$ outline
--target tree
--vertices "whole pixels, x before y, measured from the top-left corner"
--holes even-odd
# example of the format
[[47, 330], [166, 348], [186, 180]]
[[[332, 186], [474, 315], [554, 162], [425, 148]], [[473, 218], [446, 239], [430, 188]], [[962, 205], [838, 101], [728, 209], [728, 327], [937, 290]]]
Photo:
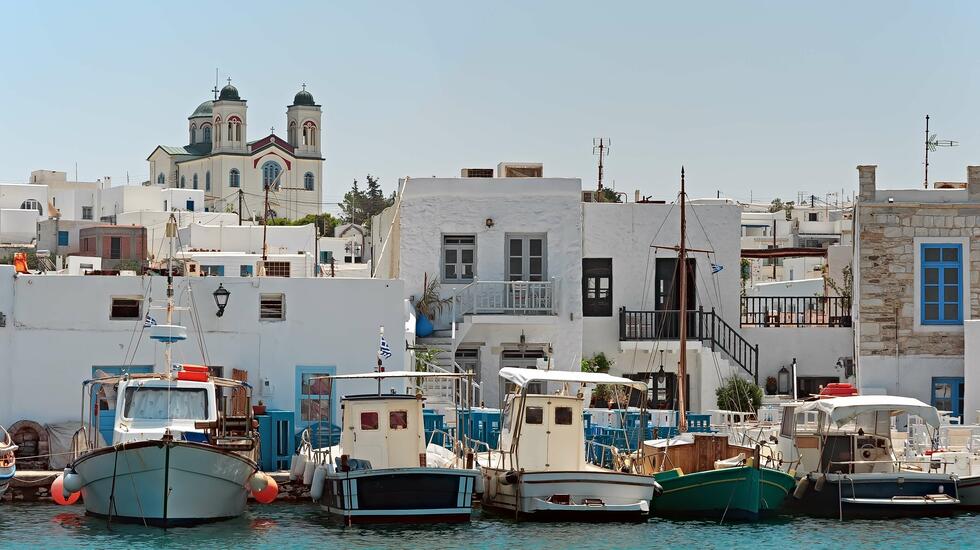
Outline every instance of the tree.
[[851, 265], [845, 265], [842, 269], [842, 282], [839, 283], [830, 276], [828, 270], [828, 266], [824, 265], [824, 274], [823, 274], [825, 282], [837, 295], [844, 298], [849, 302], [852, 296], [853, 288], [853, 275]]
[[620, 194], [613, 190], [608, 188], [603, 188], [601, 192], [600, 198], [600, 202], [618, 203], [622, 202]]
[[762, 388], [750, 381], [733, 375], [722, 385], [716, 389], [716, 404], [720, 409], [743, 412], [756, 412], [762, 404]]
[[780, 198], [776, 198], [771, 201], [770, 208], [767, 210], [771, 213], [779, 212], [781, 210], [785, 211], [786, 220], [790, 220], [792, 211], [795, 205], [795, 201], [791, 201], [783, 202]]
[[351, 190], [344, 195], [343, 202], [339, 204], [343, 213], [342, 222], [369, 226], [371, 217], [379, 214], [386, 208], [394, 203], [394, 193], [386, 198], [381, 188], [379, 179], [369, 174], [366, 177], [367, 187], [366, 191], [360, 188], [358, 180], [354, 179]]

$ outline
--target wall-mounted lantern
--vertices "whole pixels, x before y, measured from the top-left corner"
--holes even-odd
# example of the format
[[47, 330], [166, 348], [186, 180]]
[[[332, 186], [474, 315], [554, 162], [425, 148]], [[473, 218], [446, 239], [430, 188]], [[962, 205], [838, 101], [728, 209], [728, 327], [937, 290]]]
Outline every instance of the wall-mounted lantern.
[[788, 369], [784, 366], [778, 371], [777, 378], [777, 389], [778, 393], [784, 395], [789, 393], [790, 389], [790, 374]]
[[223, 284], [219, 284], [219, 287], [215, 290], [213, 294], [217, 308], [216, 316], [222, 317], [230, 295], [229, 291], [223, 287]]

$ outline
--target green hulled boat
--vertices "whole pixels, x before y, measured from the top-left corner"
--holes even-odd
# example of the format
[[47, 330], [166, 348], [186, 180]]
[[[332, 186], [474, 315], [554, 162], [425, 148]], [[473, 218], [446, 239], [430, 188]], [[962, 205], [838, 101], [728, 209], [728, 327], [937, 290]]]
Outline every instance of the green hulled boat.
[[680, 516], [705, 518], [754, 520], [762, 516], [776, 512], [782, 505], [784, 499], [795, 488], [795, 479], [789, 474], [776, 470], [751, 466], [739, 466], [684, 474], [679, 468], [655, 474], [655, 479], [663, 488], [663, 494], [653, 501], [653, 513], [663, 516]]

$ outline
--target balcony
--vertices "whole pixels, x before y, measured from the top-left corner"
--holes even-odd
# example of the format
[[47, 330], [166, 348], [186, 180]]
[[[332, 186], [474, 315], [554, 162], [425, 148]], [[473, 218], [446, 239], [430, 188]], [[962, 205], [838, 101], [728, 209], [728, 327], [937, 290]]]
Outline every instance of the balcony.
[[534, 282], [530, 281], [475, 281], [456, 292], [452, 299], [453, 319], [458, 320], [467, 315], [553, 316], [558, 315], [558, 306], [556, 298], [558, 289], [558, 279], [547, 281]]
[[[698, 342], [714, 351], [722, 352], [734, 363], [758, 381], [758, 359], [759, 347], [749, 342], [712, 309], [708, 311], [700, 309], [687, 311], [687, 342]], [[620, 342], [654, 341], [658, 342], [679, 340], [679, 323], [681, 314], [679, 310], [636, 310], [632, 311], [620, 308]]]
[[740, 326], [745, 327], [851, 327], [851, 307], [850, 298], [842, 297], [799, 296], [795, 297], [741, 297]]

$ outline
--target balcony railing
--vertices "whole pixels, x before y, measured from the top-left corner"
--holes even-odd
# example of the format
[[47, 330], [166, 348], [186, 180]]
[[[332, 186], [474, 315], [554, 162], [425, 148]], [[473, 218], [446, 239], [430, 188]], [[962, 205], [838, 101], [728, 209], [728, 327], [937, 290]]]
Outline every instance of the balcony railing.
[[[714, 350], [723, 352], [737, 365], [748, 373], [758, 382], [758, 345], [753, 345], [713, 310], [707, 311], [700, 309], [687, 311], [687, 338], [691, 341], [698, 341]], [[678, 340], [679, 334], [680, 310], [631, 311], [620, 308], [620, 341], [649, 341]]]
[[558, 315], [556, 298], [558, 286], [558, 279], [550, 281], [475, 281], [456, 292], [452, 300], [453, 319], [457, 320], [466, 315]]
[[801, 327], [808, 326], [851, 327], [851, 307], [850, 298], [840, 297], [802, 296], [804, 297], [742, 297], [740, 323], [744, 327]]

